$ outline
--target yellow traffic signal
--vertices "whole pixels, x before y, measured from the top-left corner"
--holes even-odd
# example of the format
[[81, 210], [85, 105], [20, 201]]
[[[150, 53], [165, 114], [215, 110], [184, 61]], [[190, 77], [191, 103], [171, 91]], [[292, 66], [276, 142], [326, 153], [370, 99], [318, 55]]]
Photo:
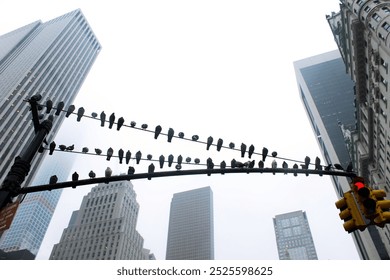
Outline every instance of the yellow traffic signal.
[[375, 196], [376, 202], [376, 216], [373, 221], [375, 225], [382, 227], [387, 223], [390, 223], [390, 214], [389, 210], [390, 206], [390, 200], [386, 200], [384, 199], [386, 196], [386, 192], [383, 190], [372, 190], [371, 193], [374, 198]]
[[349, 192], [345, 193], [343, 198], [339, 200], [335, 203], [336, 207], [340, 210], [339, 216], [344, 222], [343, 226], [346, 231], [350, 233], [358, 229], [362, 231], [367, 227], [366, 223], [361, 213], [353, 194], [350, 190]]

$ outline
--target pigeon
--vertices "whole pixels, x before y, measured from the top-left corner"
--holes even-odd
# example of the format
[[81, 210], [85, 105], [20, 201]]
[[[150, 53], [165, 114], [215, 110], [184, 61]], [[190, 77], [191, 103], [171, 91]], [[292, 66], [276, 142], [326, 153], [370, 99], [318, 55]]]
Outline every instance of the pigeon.
[[[298, 169], [299, 168], [297, 164], [296, 163], [293, 165], [293, 169]], [[297, 174], [298, 173], [294, 172], [294, 176], [297, 176]]]
[[275, 151], [274, 152], [273, 151], [271, 155], [273, 156], [271, 157], [276, 157], [277, 156], [277, 152]]
[[117, 126], [117, 131], [119, 131], [121, 127], [122, 127], [125, 121], [123, 117], [121, 117], [118, 119]]
[[334, 167], [339, 170], [344, 170], [342, 166], [340, 164], [336, 163], [335, 165], [334, 163]]
[[53, 101], [49, 99], [49, 100], [46, 101], [46, 112], [48, 115], [53, 107]]
[[95, 112], [92, 112], [91, 115], [94, 119], [95, 118], [99, 115]]
[[[288, 164], [284, 161], [283, 160], [282, 167], [284, 169], [288, 169]], [[285, 171], [284, 174], [287, 174], [287, 171]]]
[[110, 161], [111, 158], [113, 154], [113, 149], [110, 147], [107, 151], [107, 156], [106, 160], [109, 161]]
[[171, 153], [168, 157], [168, 165], [170, 168], [173, 162], [174, 157]]
[[70, 146], [66, 147], [66, 150], [71, 151], [75, 150], [74, 149], [74, 144], [73, 144]]
[[184, 137], [184, 133], [183, 132], [179, 132], [178, 136], [183, 139]]
[[85, 112], [85, 109], [82, 107], [81, 106], [78, 110], [77, 115], [77, 121], [80, 122], [80, 121], [83, 116]]
[[229, 143], [229, 148], [232, 149], [236, 148], [235, 147], [235, 144], [232, 142]]
[[[226, 162], [224, 161], [223, 160], [220, 164], [220, 168], [223, 169], [227, 168], [226, 167]], [[226, 173], [222, 171], [221, 173], [222, 175]]]
[[195, 164], [199, 164], [200, 163], [200, 159], [199, 158], [195, 158], [194, 160]]
[[112, 129], [115, 119], [115, 113], [112, 113], [109, 118], [109, 128]]
[[131, 121], [130, 126], [134, 128], [136, 126], [136, 122], [135, 121]]
[[61, 151], [65, 151], [67, 147], [64, 145], [59, 145], [59, 147]]
[[58, 180], [58, 177], [56, 175], [52, 175], [54, 176], [51, 176], [49, 180], [49, 184], [56, 184]]
[[308, 169], [309, 167], [310, 161], [311, 161], [310, 157], [306, 156], [304, 161], [305, 163], [304, 167], [306, 167], [303, 169]]
[[[276, 160], [273, 160], [271, 165], [272, 169], [276, 169], [277, 168], [277, 164]], [[273, 172], [273, 175], [275, 175], [275, 172]]]
[[52, 155], [56, 146], [56, 144], [53, 140], [50, 144], [49, 149], [49, 155]]
[[91, 170], [89, 173], [89, 177], [92, 179], [96, 177], [96, 174]]
[[112, 173], [112, 171], [110, 167], [107, 167], [105, 171], [105, 177], [107, 178], [111, 177]]
[[211, 136], [209, 136], [207, 140], [207, 145], [206, 150], [209, 150], [210, 146], [211, 146], [213, 141], [213, 137]]
[[126, 153], [126, 164], [129, 164], [129, 162], [131, 158], [131, 152], [128, 150]]
[[262, 161], [264, 162], [268, 154], [268, 149], [264, 147], [262, 150]]
[[64, 107], [64, 102], [62, 101], [60, 102], [59, 102], [57, 106], [55, 115], [58, 116], [59, 116], [59, 115]]
[[97, 148], [95, 148], [95, 151], [97, 155], [100, 155], [102, 152], [102, 150]]
[[223, 139], [219, 138], [217, 142], [217, 151], [220, 151], [222, 147], [223, 143]]
[[128, 172], [128, 173], [126, 174], [131, 175], [135, 173], [135, 171], [134, 167], [130, 166], [129, 165]]
[[136, 162], [138, 165], [141, 159], [142, 155], [142, 154], [139, 150], [136, 154]]
[[191, 157], [186, 157], [186, 163], [190, 163], [191, 161]]
[[147, 130], [148, 126], [147, 124], [143, 124], [142, 123], [141, 128], [145, 130], [146, 128]]
[[234, 159], [232, 159], [231, 162], [231, 168], [235, 168], [236, 166], [237, 161]]
[[199, 136], [197, 135], [193, 135], [192, 138], [193, 141], [195, 141], [199, 140]]
[[242, 143], [241, 146], [241, 157], [243, 158], [245, 156], [246, 148], [247, 147], [246, 144]]
[[75, 109], [75, 106], [74, 105], [70, 105], [67, 110], [66, 114], [66, 118], [67, 117], [71, 116], [69, 115], [72, 114]]
[[251, 159], [252, 154], [253, 154], [255, 149], [254, 145], [251, 145], [248, 150], [249, 159], [250, 157]]
[[152, 160], [153, 156], [150, 154], [148, 154], [147, 157], [148, 160]]
[[[148, 168], [148, 173], [150, 174], [154, 173], [155, 167], [153, 163], [151, 163]], [[151, 180], [151, 178], [149, 175], [148, 180]]]
[[319, 157], [316, 157], [315, 162], [315, 170], [322, 170], [321, 161]]
[[89, 152], [89, 148], [87, 147], [83, 147], [82, 149], [82, 153], [88, 153]]
[[177, 162], [180, 166], [182, 163], [183, 157], [180, 155], [179, 154], [177, 161]]
[[161, 167], [162, 169], [165, 161], [165, 158], [162, 154], [159, 158], [160, 169]]
[[[75, 171], [72, 175], [72, 181], [78, 181], [79, 177], [79, 174], [76, 172]], [[72, 188], [76, 188], [76, 185], [73, 185]]]
[[166, 141], [171, 142], [174, 134], [174, 130], [171, 128], [169, 128], [168, 133], [168, 140]]
[[121, 148], [118, 152], [119, 159], [119, 163], [122, 164], [123, 159], [124, 155], [124, 152]]
[[106, 115], [104, 111], [102, 111], [100, 115], [101, 125], [103, 127], [104, 127], [106, 118]]
[[264, 162], [263, 161], [259, 161], [258, 165], [260, 169], [261, 168], [264, 168]]
[[157, 125], [155, 129], [154, 139], [157, 139], [162, 130], [162, 127], [159, 125]]

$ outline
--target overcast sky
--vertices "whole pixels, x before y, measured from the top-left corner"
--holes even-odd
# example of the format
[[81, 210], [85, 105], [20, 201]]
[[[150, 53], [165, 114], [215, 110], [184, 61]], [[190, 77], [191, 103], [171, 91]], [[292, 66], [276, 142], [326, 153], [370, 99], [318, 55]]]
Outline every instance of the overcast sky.
[[[196, 134], [204, 141], [210, 136], [224, 139], [225, 143], [234, 142], [237, 148], [242, 143], [255, 146], [257, 153], [265, 146], [282, 157], [301, 160], [307, 155], [313, 159], [321, 154], [299, 96], [293, 66], [294, 61], [337, 49], [324, 15], [340, 9], [338, 0], [258, 1], [170, 1], [42, 1], [15, 0], [7, 3], [7, 8], [0, 9], [0, 35], [39, 19], [44, 22], [78, 8], [82, 10], [103, 48], [75, 101], [75, 107], [84, 107], [87, 114], [104, 111], [124, 117], [127, 124], [135, 120], [138, 126], [145, 122], [151, 129], [160, 124], [165, 132], [171, 127], [177, 132], [183, 131], [187, 137]], [[330, 177], [257, 174], [227, 174], [208, 176], [204, 175], [133, 181], [140, 208], [137, 229], [144, 238], [144, 247], [150, 249], [159, 260], [165, 258], [170, 200], [173, 193], [211, 185], [214, 195], [215, 259], [278, 259], [272, 218], [279, 214], [299, 210], [306, 211], [319, 259], [359, 259], [350, 234], [344, 231], [334, 204], [337, 199]], [[216, 164], [224, 160], [229, 163], [233, 158], [240, 160], [240, 152], [225, 150], [218, 152], [196, 143], [175, 139], [169, 144], [164, 136], [154, 140], [152, 134], [128, 128], [118, 131], [100, 127], [99, 122], [83, 119], [79, 124], [73, 116], [66, 120], [55, 142], [69, 145], [74, 144], [79, 152], [84, 145], [91, 149], [99, 147], [104, 151], [108, 148], [141, 151], [156, 158], [162, 154], [198, 158], [204, 163], [209, 156]], [[89, 186], [64, 191], [37, 259], [48, 259], [53, 245], [58, 242], [72, 212], [79, 208], [82, 198], [90, 190]], [[116, 174], [127, 172], [127, 166], [95, 156], [74, 155], [75, 163], [72, 171], [77, 171], [81, 178], [87, 178], [91, 169], [101, 176], [109, 165]], [[135, 166], [137, 172], [146, 172], [149, 162]]]

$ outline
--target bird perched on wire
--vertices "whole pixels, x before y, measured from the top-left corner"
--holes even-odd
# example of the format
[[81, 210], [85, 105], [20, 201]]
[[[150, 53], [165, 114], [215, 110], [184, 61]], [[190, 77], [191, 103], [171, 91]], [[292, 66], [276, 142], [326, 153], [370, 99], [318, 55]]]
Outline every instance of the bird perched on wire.
[[199, 140], [199, 136], [197, 135], [193, 135], [192, 138], [193, 141], [198, 141]]
[[130, 175], [134, 174], [135, 172], [135, 168], [131, 166], [129, 166], [127, 174]]
[[276, 157], [277, 156], [277, 152], [275, 151], [273, 151], [271, 155], [273, 156], [271, 157]]
[[170, 168], [173, 162], [174, 158], [174, 157], [171, 153], [168, 157], [168, 165]]
[[59, 145], [59, 147], [61, 151], [65, 151], [67, 147], [64, 145]]
[[229, 143], [229, 148], [232, 149], [236, 148], [235, 147], [235, 144], [232, 142]]
[[123, 159], [124, 155], [124, 153], [123, 149], [120, 149], [118, 152], [119, 159], [119, 163], [122, 164]]
[[264, 162], [268, 154], [268, 149], [265, 147], [263, 147], [262, 152], [262, 161]]
[[306, 156], [304, 160], [305, 164], [304, 162], [304, 169], [309, 169], [309, 165], [311, 160], [310, 157]]
[[55, 115], [58, 116], [59, 116], [59, 115], [62, 111], [64, 107], [64, 102], [62, 101], [60, 102], [59, 102], [57, 106]]
[[[72, 181], [74, 182], [78, 181], [79, 177], [79, 174], [76, 172], [75, 171], [72, 175]], [[76, 185], [73, 185], [72, 188], [76, 188]]]
[[91, 115], [94, 119], [95, 118], [99, 115], [95, 112], [92, 112]]
[[162, 127], [159, 125], [158, 124], [155, 128], [154, 139], [157, 139], [162, 130]]
[[213, 142], [213, 137], [211, 136], [209, 136], [207, 140], [207, 143], [206, 150], [210, 150], [209, 149]]
[[243, 158], [245, 156], [246, 148], [247, 147], [246, 144], [242, 143], [241, 146], [241, 157]]
[[89, 152], [89, 148], [87, 147], [83, 147], [82, 149], [82, 153], [88, 153]]
[[174, 134], [174, 130], [171, 128], [169, 128], [168, 133], [168, 137], [167, 141], [170, 142], [171, 142]]
[[92, 179], [96, 177], [96, 174], [91, 170], [89, 173], [89, 177]]
[[53, 140], [50, 144], [49, 149], [49, 155], [52, 155], [56, 147], [56, 144]]
[[46, 101], [46, 112], [48, 115], [53, 107], [53, 101], [49, 99]]
[[165, 161], [165, 159], [164, 155], [160, 155], [159, 160], [160, 168], [164, 168], [163, 167]]
[[[299, 169], [298, 163], [297, 165], [296, 162], [293, 166], [293, 169]], [[297, 176], [297, 172], [294, 172], [294, 176]]]
[[129, 162], [131, 158], [131, 152], [128, 150], [126, 153], [126, 157], [125, 155], [126, 159], [126, 164], [129, 164]]
[[115, 113], [112, 113], [109, 118], [109, 128], [111, 129], [112, 128], [115, 121]]
[[110, 161], [111, 158], [113, 154], [113, 149], [110, 147], [107, 151], [107, 156], [106, 160], [109, 161]]
[[315, 162], [315, 170], [322, 170], [321, 161], [319, 157], [316, 157]]
[[253, 144], [251, 145], [250, 146], [248, 150], [248, 155], [250, 159], [253, 154], [255, 149], [255, 148]]
[[52, 175], [54, 176], [51, 176], [49, 180], [49, 184], [56, 184], [58, 180], [58, 177], [56, 175]]
[[109, 167], [107, 167], [105, 171], [105, 177], [107, 178], [111, 177], [112, 173], [112, 169]]
[[102, 150], [97, 148], [95, 148], [95, 152], [97, 155], [101, 155], [102, 154]]
[[74, 144], [71, 145], [67, 147], [66, 148], [67, 151], [73, 151], [74, 149]]
[[334, 163], [334, 166], [336, 169], [344, 171], [344, 169], [340, 164], [336, 163], [335, 165]]
[[77, 121], [80, 122], [80, 121], [83, 116], [85, 112], [85, 109], [82, 107], [81, 106], [78, 110], [77, 115]]
[[[150, 174], [154, 173], [155, 167], [153, 163], [151, 163], [148, 168], [148, 173]], [[152, 177], [148, 176], [148, 180], [151, 180], [151, 178]]]
[[222, 147], [223, 143], [223, 139], [219, 138], [217, 142], [217, 151], [220, 151]]
[[284, 161], [283, 160], [282, 166], [283, 170], [284, 168], [285, 170], [284, 174], [287, 174], [287, 171], [286, 171], [288, 168], [288, 164]]
[[[276, 160], [273, 160], [271, 165], [272, 169], [276, 169], [277, 168], [277, 164]], [[273, 172], [273, 175], [275, 175], [275, 172]]]
[[177, 162], [180, 166], [182, 163], [183, 157], [180, 155], [179, 154], [177, 161]]
[[101, 127], [104, 127], [106, 118], [106, 115], [104, 111], [102, 111], [100, 115]]
[[74, 105], [70, 105], [67, 110], [66, 115], [66, 117], [68, 117], [72, 114], [75, 109], [75, 106]]
[[195, 158], [194, 160], [195, 164], [199, 164], [200, 163], [200, 159], [199, 158]]
[[125, 121], [123, 117], [121, 117], [118, 119], [117, 126], [117, 131], [119, 131], [121, 127], [122, 127]]
[[260, 169], [261, 168], [264, 168], [264, 162], [263, 161], [259, 161], [258, 165]]
[[136, 154], [136, 162], [138, 165], [141, 159], [142, 155], [141, 151], [138, 151]]
[[[220, 168], [222, 169], [226, 169], [226, 162], [224, 161], [223, 160], [220, 164]], [[226, 173], [222, 171], [221, 173], [222, 175]]]
[[232, 159], [231, 162], [231, 168], [236, 168], [236, 163], [238, 162], [234, 159]]

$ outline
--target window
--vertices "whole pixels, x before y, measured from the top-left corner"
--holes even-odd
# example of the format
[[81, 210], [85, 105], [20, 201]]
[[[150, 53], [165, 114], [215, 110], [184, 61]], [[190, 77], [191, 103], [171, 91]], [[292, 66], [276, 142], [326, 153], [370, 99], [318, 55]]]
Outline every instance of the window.
[[382, 18], [376, 13], [374, 13], [372, 17], [375, 21], [379, 22]]
[[385, 21], [382, 25], [383, 28], [388, 31], [390, 30], [390, 24], [386, 22]]

